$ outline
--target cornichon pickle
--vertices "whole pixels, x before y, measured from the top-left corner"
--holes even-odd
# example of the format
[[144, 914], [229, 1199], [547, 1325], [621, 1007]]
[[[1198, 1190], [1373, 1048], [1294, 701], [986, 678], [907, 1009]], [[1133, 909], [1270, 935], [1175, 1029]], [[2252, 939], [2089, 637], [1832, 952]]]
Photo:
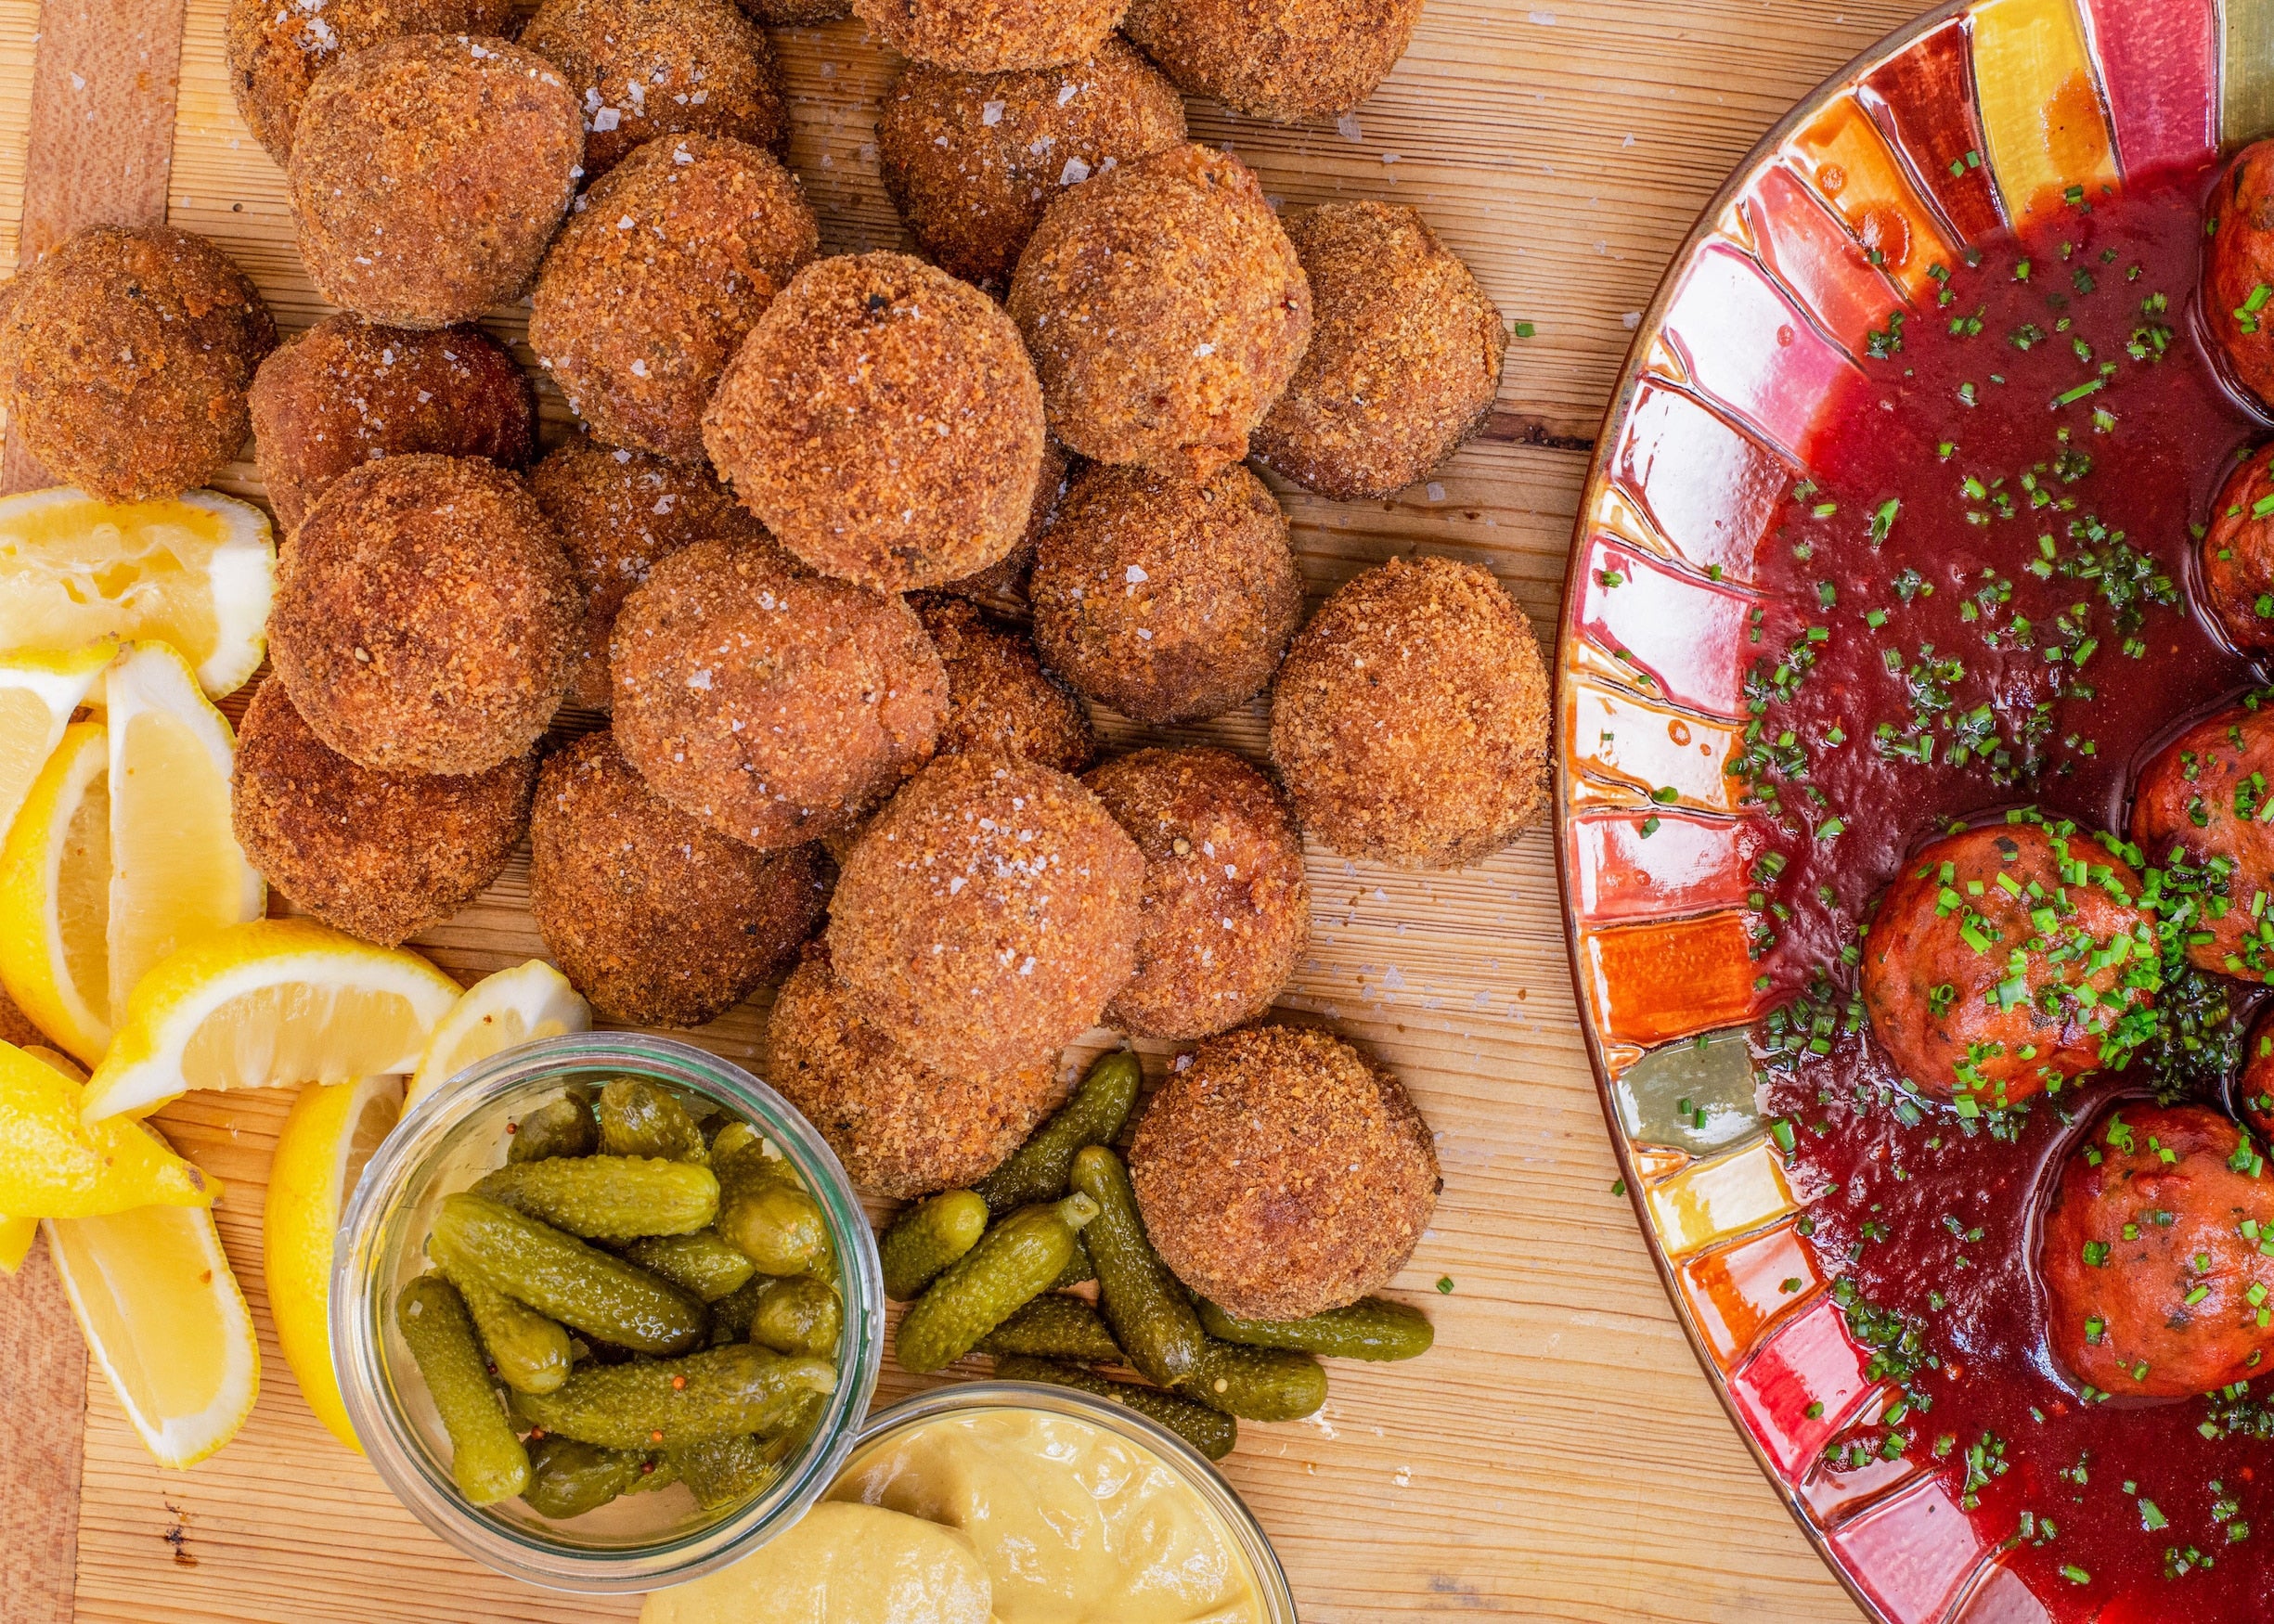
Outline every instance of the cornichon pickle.
[[1001, 1380], [1031, 1381], [1070, 1387], [1119, 1402], [1176, 1433], [1208, 1460], [1220, 1460], [1230, 1453], [1237, 1440], [1237, 1425], [1234, 1418], [1167, 1392], [1103, 1377], [1078, 1366], [1053, 1360], [1017, 1356], [1001, 1356], [994, 1360], [994, 1374]]
[[426, 1273], [409, 1282], [397, 1298], [396, 1321], [452, 1445], [452, 1480], [472, 1504], [485, 1505], [521, 1494], [529, 1483], [530, 1464], [526, 1450], [509, 1423], [476, 1337], [474, 1326], [459, 1293], [439, 1275]]
[[607, 1154], [700, 1163], [708, 1161], [708, 1152], [696, 1119], [673, 1092], [647, 1079], [627, 1076], [612, 1079], [601, 1091], [597, 1108], [601, 1151]]
[[472, 1278], [590, 1337], [649, 1354], [673, 1354], [696, 1346], [708, 1326], [704, 1309], [692, 1296], [641, 1269], [482, 1196], [461, 1192], [444, 1199], [426, 1244], [429, 1254], [452, 1276]]
[[941, 1369], [973, 1349], [981, 1337], [1049, 1286], [1064, 1269], [1080, 1230], [1097, 1215], [1096, 1203], [1079, 1192], [1053, 1205], [1027, 1207], [1011, 1215], [986, 1234], [975, 1248], [946, 1270], [903, 1317], [896, 1337], [896, 1354], [903, 1368], [917, 1374]]
[[950, 1190], [927, 1198], [904, 1210], [884, 1232], [878, 1246], [885, 1295], [896, 1301], [912, 1301], [943, 1270], [970, 1251], [982, 1236], [991, 1215], [986, 1200], [971, 1190]]
[[1108, 1144], [1119, 1133], [1138, 1095], [1143, 1075], [1136, 1055], [1124, 1050], [1105, 1054], [1092, 1063], [1077, 1090], [1010, 1158], [975, 1187], [996, 1217], [1030, 1204], [1055, 1200], [1067, 1193], [1070, 1169], [1076, 1154], [1085, 1146]]
[[672, 1450], [706, 1438], [780, 1429], [799, 1412], [806, 1395], [833, 1391], [836, 1371], [828, 1360], [782, 1357], [750, 1344], [733, 1344], [678, 1359], [580, 1368], [560, 1390], [549, 1395], [521, 1395], [515, 1410], [536, 1427], [613, 1449]]
[[714, 1510], [748, 1499], [763, 1489], [775, 1474], [776, 1468], [757, 1438], [739, 1434], [700, 1440], [671, 1450], [668, 1457], [703, 1510]]
[[574, 1360], [570, 1336], [560, 1324], [473, 1278], [450, 1278], [461, 1295], [489, 1361], [500, 1380], [518, 1391], [541, 1393], [553, 1390], [568, 1378]]
[[1098, 1277], [1085, 1244], [1079, 1243], [1066, 1269], [1053, 1286], [1053, 1291], [1062, 1291], [1075, 1285], [1093, 1281]]
[[710, 1143], [714, 1166], [722, 1159], [735, 1155], [751, 1147], [763, 1145], [762, 1134], [749, 1123], [739, 1119], [726, 1120], [718, 1128]]
[[780, 1277], [827, 1270], [832, 1255], [826, 1222], [819, 1206], [784, 1161], [766, 1155], [758, 1145], [749, 1145], [722, 1159], [717, 1168], [721, 1194], [716, 1227], [721, 1237], [749, 1258], [760, 1272]]
[[1410, 1306], [1371, 1296], [1353, 1304], [1294, 1321], [1261, 1321], [1237, 1318], [1205, 1299], [1197, 1307], [1204, 1328], [1212, 1338], [1253, 1347], [1296, 1350], [1320, 1356], [1382, 1361], [1412, 1359], [1427, 1351], [1433, 1344], [1433, 1329], [1428, 1320]]
[[976, 1350], [997, 1356], [1016, 1356], [1066, 1360], [1078, 1363], [1119, 1363], [1123, 1353], [1099, 1312], [1080, 1297], [1048, 1292], [1025, 1305], [980, 1340]]
[[711, 1303], [729, 1295], [753, 1278], [756, 1267], [709, 1228], [691, 1233], [648, 1237], [633, 1240], [622, 1249], [624, 1257]]
[[1078, 1153], [1070, 1174], [1074, 1188], [1094, 1200], [1100, 1214], [1083, 1235], [1084, 1246], [1098, 1275], [1102, 1310], [1118, 1341], [1138, 1371], [1163, 1386], [1176, 1386], [1198, 1370], [1207, 1340], [1191, 1303], [1145, 1235], [1125, 1167], [1112, 1150], [1093, 1144]]
[[1294, 1350], [1255, 1347], [1211, 1340], [1205, 1346], [1196, 1373], [1176, 1386], [1179, 1392], [1224, 1413], [1264, 1422], [1301, 1419], [1317, 1411], [1328, 1392], [1325, 1372], [1311, 1355]]
[[572, 1087], [562, 1096], [522, 1117], [513, 1129], [508, 1152], [508, 1163], [516, 1165], [560, 1157], [579, 1157], [591, 1154], [599, 1146], [599, 1131], [593, 1114], [594, 1091], [586, 1087]]
[[610, 1450], [555, 1434], [537, 1439], [529, 1448], [530, 1477], [523, 1497], [535, 1511], [549, 1518], [566, 1519], [592, 1511], [638, 1486], [653, 1474], [653, 1459], [643, 1452]]
[[756, 1295], [746, 1334], [749, 1340], [782, 1354], [826, 1356], [835, 1352], [843, 1313], [836, 1292], [828, 1284], [806, 1275], [768, 1279]]
[[476, 1181], [472, 1192], [571, 1233], [592, 1239], [627, 1240], [657, 1235], [683, 1235], [707, 1227], [716, 1217], [720, 1194], [717, 1180], [708, 1167], [679, 1161], [604, 1154], [578, 1158], [557, 1158], [500, 1167]]

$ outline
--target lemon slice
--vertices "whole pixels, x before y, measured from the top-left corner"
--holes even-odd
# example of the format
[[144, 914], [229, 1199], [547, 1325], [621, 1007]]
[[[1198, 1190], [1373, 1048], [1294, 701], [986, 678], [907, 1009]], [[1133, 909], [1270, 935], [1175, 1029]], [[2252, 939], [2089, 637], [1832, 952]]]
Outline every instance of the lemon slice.
[[55, 1043], [89, 1063], [100, 1057], [111, 1036], [108, 937], [110, 849], [108, 735], [102, 725], [72, 725], [33, 783], [0, 852], [0, 984], [27, 1017]]
[[454, 1007], [461, 989], [452, 978], [413, 952], [378, 947], [304, 918], [254, 921], [209, 934], [155, 966], [136, 988], [118, 1034], [88, 1084], [85, 1112], [90, 1123], [124, 1113], [146, 1115], [187, 1090], [344, 1082], [368, 1075], [411, 1071], [435, 1025]]
[[255, 507], [206, 490], [162, 501], [110, 506], [67, 486], [0, 498], [0, 649], [69, 650], [100, 638], [164, 640], [186, 655], [206, 693], [218, 698], [243, 685], [260, 665], [276, 572], [276, 550], [268, 519]]
[[[12, 1275], [19, 1269], [38, 1233], [38, 1218], [0, 1218], [0, 1271]], [[73, 1061], [55, 1050], [40, 1046], [25, 1046], [23, 1052], [68, 1077], [75, 1084], [84, 1083], [85, 1075]]]
[[533, 1040], [590, 1030], [591, 1009], [556, 968], [543, 960], [535, 960], [491, 974], [468, 990], [434, 1030], [407, 1089], [407, 1106], [466, 1068], [506, 1049]]
[[166, 643], [146, 642], [131, 645], [110, 669], [105, 686], [109, 735], [111, 870], [109, 900], [109, 988], [111, 1023], [120, 1023], [132, 989], [151, 966], [184, 946], [224, 927], [260, 918], [265, 903], [265, 883], [239, 849], [232, 831], [230, 792], [235, 742], [226, 720], [204, 697], [187, 662]]
[[264, 1217], [264, 1272], [281, 1353], [311, 1411], [344, 1445], [360, 1450], [334, 1375], [329, 1334], [328, 1303], [336, 1237], [346, 1201], [370, 1157], [399, 1118], [405, 1098], [400, 1076], [372, 1076], [350, 1084], [307, 1086], [296, 1101], [281, 1132], [272, 1162]]
[[118, 645], [106, 639], [67, 653], [17, 652], [0, 659], [0, 832], [12, 821], [42, 768], [59, 743], [75, 709], [86, 701], [97, 679], [115, 656]]
[[102, 1216], [146, 1205], [209, 1205], [218, 1193], [218, 1183], [128, 1122], [83, 1122], [80, 1082], [23, 1050], [0, 1042], [0, 1213], [14, 1218], [79, 1218]]

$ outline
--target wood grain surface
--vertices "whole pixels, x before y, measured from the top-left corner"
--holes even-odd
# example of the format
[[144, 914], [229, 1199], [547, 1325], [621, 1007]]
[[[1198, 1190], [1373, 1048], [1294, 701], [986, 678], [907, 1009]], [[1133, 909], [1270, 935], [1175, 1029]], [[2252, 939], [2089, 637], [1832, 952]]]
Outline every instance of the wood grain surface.
[[[1313, 1624], [1485, 1616], [1545, 1620], [1811, 1621], [1856, 1618], [1738, 1443], [1675, 1324], [1622, 1197], [1575, 1021], [1548, 836], [1535, 830], [1512, 851], [1458, 875], [1397, 875], [1313, 849], [1314, 948], [1286, 1002], [1372, 1046], [1402, 1074], [1437, 1132], [1447, 1184], [1434, 1227], [1398, 1288], [1437, 1319], [1438, 1349], [1415, 1367], [1335, 1366], [1328, 1407], [1309, 1424], [1248, 1427], [1226, 1471], [1269, 1527]], [[1414, 203], [1532, 338], [1516, 342], [1490, 429], [1433, 482], [1386, 502], [1342, 506], [1285, 491], [1314, 595], [1376, 561], [1418, 546], [1486, 563], [1551, 637], [1573, 514], [1594, 432], [1639, 312], [1703, 201], [1756, 137], [1815, 82], [1918, 9], [1904, 0], [1829, 6], [1817, 0], [1431, 0], [1412, 49], [1382, 92], [1341, 127], [1279, 131], [1194, 104], [1195, 135], [1235, 148], [1286, 206], [1357, 195]], [[268, 1331], [257, 1233], [266, 1158], [291, 1091], [188, 1099], [161, 1118], [179, 1146], [227, 1182], [222, 1231], [263, 1332], [264, 1391], [246, 1431], [216, 1458], [184, 1475], [152, 1466], [99, 1378], [88, 1386], [75, 1559], [77, 1618], [113, 1621], [627, 1618], [631, 1603], [549, 1596], [485, 1573], [424, 1534], [303, 1406]], [[297, 264], [279, 175], [234, 114], [220, 53], [225, 0], [188, 0], [165, 208], [173, 223], [213, 236], [255, 277], [288, 329], [323, 313]], [[889, 69], [853, 24], [777, 32], [797, 116], [792, 156], [834, 250], [898, 244], [900, 233], [876, 178], [871, 118]], [[0, 253], [48, 218], [22, 200], [27, 129], [36, 196], [55, 147], [32, 83], [31, 0], [0, 0]], [[466, 978], [538, 952], [520, 860], [487, 896], [422, 945]], [[34, 1525], [16, 1497], [63, 1492], [0, 1479], [0, 1617], [19, 1616], [16, 1531]], [[8, 1338], [42, 1321], [31, 1271], [0, 1293], [0, 1382], [21, 1361]], [[129, 9], [157, 36], [171, 0], [51, 0], [35, 27]], [[695, 1037], [763, 1069], [763, 999]], [[149, 147], [122, 140], [111, 163], [121, 211], [153, 174]], [[1259, 713], [1177, 733], [1259, 751]], [[249, 461], [224, 484], [257, 496]], [[493, 329], [517, 339], [519, 313], [502, 312]], [[885, 1398], [919, 1385], [888, 1370]], [[1136, 731], [1101, 717], [1117, 744]]]

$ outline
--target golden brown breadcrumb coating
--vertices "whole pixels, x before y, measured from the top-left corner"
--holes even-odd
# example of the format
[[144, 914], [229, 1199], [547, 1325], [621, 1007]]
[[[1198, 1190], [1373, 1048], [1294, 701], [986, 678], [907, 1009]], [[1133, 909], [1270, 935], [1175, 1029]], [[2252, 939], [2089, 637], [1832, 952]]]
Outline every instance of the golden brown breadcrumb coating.
[[1040, 391], [1016, 328], [984, 293], [911, 256], [876, 252], [824, 259], [801, 270], [766, 310], [721, 379], [704, 419], [704, 441], [719, 473], [784, 547], [818, 571], [884, 591], [902, 591], [943, 584], [986, 567], [1006, 555], [1027, 531], [1040, 477], [1044, 434]]
[[323, 744], [298, 715], [279, 681], [261, 684], [239, 728], [231, 792], [233, 831], [248, 860], [291, 902], [342, 931], [390, 947], [452, 916], [482, 892], [501, 870], [527, 826], [537, 758], [532, 750], [474, 775], [446, 776], [376, 770], [358, 766]]
[[1106, 1023], [1157, 1038], [1190, 1039], [1221, 1033], [1263, 1013], [1292, 976], [1309, 943], [1309, 896], [1299, 836], [1280, 793], [1260, 772], [1227, 750], [1201, 748], [1143, 750], [1101, 765], [1083, 780], [1142, 849], [1147, 863], [1134, 974], [1107, 1010]]
[[1160, 725], [1204, 719], [1243, 703], [1267, 687], [1300, 622], [1304, 592], [1286, 516], [1268, 488], [1243, 465], [1226, 464], [1201, 484], [1139, 468], [1094, 466], [1077, 479], [1040, 543], [1029, 589], [1036, 645], [1050, 666], [1085, 694], [1140, 722]]
[[1092, 1025], [1132, 971], [1144, 865], [1142, 854], [1098, 801], [1074, 779], [1036, 763], [988, 754], [945, 756], [909, 782], [869, 827], [844, 864], [827, 935], [833, 964], [858, 1012], [914, 1058], [948, 1074], [997, 1074], [1057, 1050]]
[[942, 584], [935, 590], [989, 604], [1014, 606], [1024, 599], [1040, 535], [1052, 522], [1071, 483], [1071, 463], [1062, 447], [1045, 436], [1040, 472], [1026, 531], [1010, 551], [995, 562], [967, 575]]
[[723, 372], [766, 306], [818, 246], [817, 224], [795, 178], [769, 153], [741, 141], [701, 135], [665, 136], [640, 148], [589, 189], [545, 260], [533, 290], [529, 342], [574, 409], [603, 440], [695, 463], [704, 458], [703, 413]]
[[1013, 279], [1007, 306], [1033, 353], [1053, 432], [1071, 450], [1104, 463], [1138, 463], [1195, 480], [1246, 456], [1248, 436], [1291, 378], [1309, 341], [1312, 305], [1303, 269], [1252, 173], [1234, 157], [1190, 143], [1127, 162], [1058, 195], [1026, 245]]
[[1146, 1232], [1165, 1262], [1186, 1285], [1238, 1318], [1296, 1320], [1349, 1304], [1385, 1285], [1411, 1256], [1429, 1222], [1441, 1179], [1429, 1130], [1395, 1076], [1353, 1047], [1324, 1030], [1265, 1025], [1209, 1039], [1153, 1096], [1132, 1140], [1128, 1165]]
[[913, 62], [963, 71], [987, 72], [1037, 69], [1080, 58], [1095, 52], [1116, 28], [1131, 0], [851, 0], [852, 9], [885, 45]]
[[940, 657], [949, 685], [949, 708], [938, 738], [938, 754], [988, 751], [1033, 760], [1065, 772], [1079, 773], [1094, 758], [1097, 744], [1086, 713], [1074, 693], [1045, 671], [1030, 639], [1021, 631], [988, 620], [975, 605], [951, 596], [920, 595], [911, 600]]
[[287, 174], [301, 256], [312, 281], [327, 300], [375, 320], [422, 329], [467, 322], [525, 289], [569, 204], [582, 159], [583, 125], [575, 94], [544, 58], [495, 37], [418, 34], [388, 41], [355, 54], [320, 76], [302, 106]]
[[1211, 97], [1247, 116], [1281, 123], [1328, 122], [1363, 103], [1404, 53], [1423, 8], [1421, 0], [1131, 0], [1124, 25], [1128, 34], [1185, 93]]
[[708, 1022], [787, 969], [820, 921], [826, 899], [822, 857], [809, 844], [767, 853], [718, 834], [658, 797], [619, 754], [611, 734], [603, 729], [549, 753], [539, 772], [531, 828], [530, 909], [549, 950], [570, 982], [608, 1020], [688, 1027]]
[[701, 541], [662, 559], [618, 612], [611, 651], [617, 745], [660, 795], [729, 836], [763, 849], [812, 841], [857, 821], [931, 755], [947, 701], [947, 678], [915, 613], [900, 599], [814, 574], [769, 545], [713, 538]]
[[1271, 754], [1304, 829], [1341, 854], [1415, 868], [1452, 868], [1473, 862], [1508, 844], [1538, 815], [1545, 797], [1550, 715], [1548, 681], [1531, 625], [1489, 572], [1443, 558], [1395, 559], [1354, 577], [1330, 598], [1293, 643], [1277, 678], [1272, 712]]
[[548, 726], [569, 684], [585, 606], [559, 537], [521, 477], [479, 459], [412, 454], [364, 464], [341, 476], [309, 511], [283, 559], [269, 628], [268, 656], [299, 713], [324, 743], [362, 766], [407, 772], [474, 773], [525, 753]]
[[850, 0], [742, 0], [742, 8], [755, 21], [772, 27], [809, 27], [846, 19], [852, 15]]
[[251, 429], [246, 395], [255, 369], [276, 342], [274, 325], [262, 297], [236, 264], [202, 238], [164, 226], [142, 227], [94, 226], [79, 231], [20, 274], [9, 288], [0, 326], [0, 392], [11, 431], [53, 475], [107, 502], [162, 499], [205, 483], [241, 449]]

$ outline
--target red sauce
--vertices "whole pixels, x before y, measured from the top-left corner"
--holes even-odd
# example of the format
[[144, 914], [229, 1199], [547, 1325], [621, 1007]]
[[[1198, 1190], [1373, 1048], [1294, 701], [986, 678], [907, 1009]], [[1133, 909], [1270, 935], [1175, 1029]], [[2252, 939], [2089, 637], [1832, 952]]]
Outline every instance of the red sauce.
[[[2125, 193], [2068, 209], [2042, 238], [1990, 245], [1974, 266], [1952, 266], [1944, 307], [1911, 313], [1900, 346], [1825, 405], [1805, 457], [1816, 474], [1784, 504], [1758, 560], [1771, 604], [1759, 625], [1763, 676], [1797, 642], [1815, 656], [1795, 690], [1761, 712], [1763, 746], [1803, 749], [1805, 774], [1763, 773], [1781, 806], [1780, 872], [1761, 876], [1762, 969], [1787, 997], [1816, 986], [1843, 1022], [1856, 985], [1840, 952], [1910, 848], [1948, 824], [2022, 805], [2121, 832], [2134, 768], [2175, 726], [2259, 680], [2192, 609], [2192, 536], [2234, 455], [2264, 431], [2226, 392], [2192, 329], [2206, 170], [2136, 179]], [[1769, 1108], [1794, 1128], [1793, 1166], [1827, 1276], [1843, 1276], [1860, 1300], [1912, 1320], [1934, 1360], [1911, 1385], [1930, 1404], [1901, 1418], [1905, 1454], [1964, 1487], [1977, 1450], [1970, 1514], [1988, 1544], [2020, 1540], [2009, 1561], [2050, 1605], [2092, 1619], [2255, 1618], [2274, 1601], [2274, 1442], [2202, 1434], [2210, 1401], [2087, 1405], [2048, 1355], [2031, 1252], [2050, 1170], [2104, 1102], [2154, 1084], [2136, 1067], [2033, 1108], [2000, 1135], [1899, 1093], [1888, 1062], [1862, 1032], [1839, 1030], [1829, 1050], [1774, 1073]], [[1874, 1424], [1841, 1441], [1878, 1452], [1891, 1429]], [[2225, 1104], [2223, 1081], [2197, 1075], [2186, 1086]], [[2271, 1369], [2252, 1397], [2274, 1397]]]

